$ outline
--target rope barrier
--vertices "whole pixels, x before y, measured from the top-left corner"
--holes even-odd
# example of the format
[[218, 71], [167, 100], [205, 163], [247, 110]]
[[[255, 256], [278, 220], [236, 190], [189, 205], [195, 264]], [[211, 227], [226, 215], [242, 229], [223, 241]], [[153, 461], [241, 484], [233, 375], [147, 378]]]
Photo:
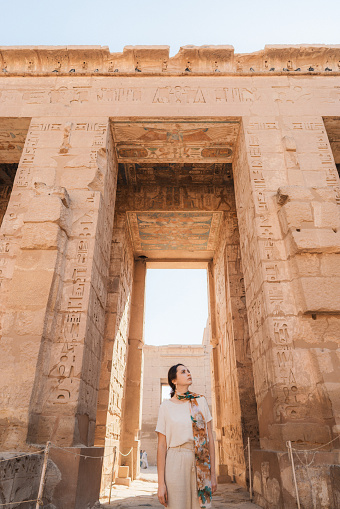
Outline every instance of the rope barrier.
[[51, 446], [53, 448], [65, 451], [66, 452], [75, 456], [82, 457], [83, 457], [86, 459], [101, 459], [115, 455], [114, 454], [114, 452], [111, 453], [106, 455], [98, 456], [90, 456], [78, 453], [68, 450], [68, 448], [61, 447], [56, 445], [52, 443]]
[[131, 452], [132, 450], [133, 452], [133, 447], [131, 447], [130, 451], [126, 454], [124, 454], [119, 451], [119, 455], [120, 454], [125, 457], [127, 457]]
[[[72, 451], [68, 450], [69, 448], [58, 446], [52, 443], [51, 443], [50, 447], [64, 451], [75, 456], [82, 457], [86, 459], [101, 459], [112, 456], [116, 453], [113, 452], [106, 455], [98, 456], [92, 456], [86, 455]], [[1, 459], [0, 462], [3, 462], [19, 458], [33, 455], [37, 455], [42, 453], [45, 452], [45, 448], [41, 450], [36, 452], [23, 454], [5, 459]], [[119, 452], [122, 456], [126, 457], [133, 451], [133, 447], [132, 446], [130, 450], [127, 454], [123, 454], [123, 453], [119, 451]]]
[[[312, 459], [308, 464], [307, 461], [307, 457], [306, 459], [306, 463], [303, 462], [300, 457], [298, 453], [294, 451], [294, 453], [302, 465], [306, 468], [307, 468], [313, 464], [315, 457], [315, 453], [314, 451]], [[307, 456], [307, 453], [303, 453], [306, 454]]]
[[1, 503], [0, 506], [1, 508], [1, 506], [16, 505], [22, 504], [30, 502], [36, 502], [39, 500], [37, 499], [34, 499], [30, 500], [26, 500], [22, 501], [14, 502]]
[[15, 459], [16, 459], [33, 455], [37, 455], [42, 453], [46, 450], [44, 449], [41, 450], [36, 452], [35, 452], [23, 454], [15, 456], [10, 457], [6, 459], [2, 459], [1, 458], [0, 463], [8, 461]]
[[[293, 452], [294, 451], [301, 452], [312, 452], [320, 449], [326, 446], [339, 439], [340, 437], [338, 436], [333, 439], [325, 444], [322, 444], [322, 445], [315, 448], [309, 449], [296, 449], [292, 447]], [[286, 442], [286, 447], [288, 443], [289, 442]]]

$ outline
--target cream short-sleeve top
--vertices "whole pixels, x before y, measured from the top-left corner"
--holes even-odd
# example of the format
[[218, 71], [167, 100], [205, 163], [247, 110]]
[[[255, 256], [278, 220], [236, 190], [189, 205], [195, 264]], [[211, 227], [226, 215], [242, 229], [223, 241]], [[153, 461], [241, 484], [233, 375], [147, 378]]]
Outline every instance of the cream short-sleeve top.
[[[167, 448], [174, 447], [184, 444], [185, 442], [194, 441], [190, 409], [190, 402], [186, 401], [183, 403], [177, 403], [171, 400], [164, 400], [160, 406], [159, 411], [156, 432], [161, 433], [166, 437]], [[202, 396], [196, 400], [207, 424], [212, 418], [207, 402], [204, 396]]]

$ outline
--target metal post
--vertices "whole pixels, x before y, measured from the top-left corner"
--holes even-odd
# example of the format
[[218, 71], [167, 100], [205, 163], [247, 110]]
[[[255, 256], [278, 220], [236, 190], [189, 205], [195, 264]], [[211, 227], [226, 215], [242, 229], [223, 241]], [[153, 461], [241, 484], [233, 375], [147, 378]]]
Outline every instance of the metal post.
[[109, 505], [111, 501], [111, 499], [112, 487], [114, 471], [116, 456], [116, 451], [117, 449], [115, 445], [114, 448], [114, 457], [112, 466], [111, 479], [110, 485], [109, 500]]
[[301, 509], [299, 497], [298, 489], [295, 471], [295, 466], [294, 461], [292, 448], [291, 441], [288, 441], [287, 443], [288, 451], [288, 455], [290, 458], [292, 466], [292, 470], [294, 483], [297, 501], [297, 505], [298, 509]]
[[134, 453], [133, 446], [130, 451], [132, 457], [130, 458], [131, 464], [131, 480], [134, 480]]
[[248, 459], [249, 477], [249, 486], [250, 500], [252, 500], [252, 478], [251, 461], [251, 456], [250, 443], [250, 439], [248, 436]]
[[47, 467], [47, 466], [49, 451], [51, 443], [52, 442], [48, 441], [45, 448], [44, 455], [44, 460], [42, 469], [40, 482], [37, 500], [36, 505], [36, 509], [40, 509], [38, 507], [43, 505], [42, 497], [45, 483], [45, 478]]

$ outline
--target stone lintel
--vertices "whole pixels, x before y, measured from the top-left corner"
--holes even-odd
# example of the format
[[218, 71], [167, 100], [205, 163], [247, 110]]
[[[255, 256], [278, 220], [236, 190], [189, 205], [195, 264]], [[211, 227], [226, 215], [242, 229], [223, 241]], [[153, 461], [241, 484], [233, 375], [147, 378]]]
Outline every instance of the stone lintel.
[[230, 74], [295, 74], [334, 74], [340, 72], [340, 45], [304, 45], [268, 45], [262, 50], [253, 53], [235, 54], [233, 46], [227, 45], [215, 46], [211, 45], [199, 46], [189, 45], [181, 47], [178, 53], [173, 58], [169, 56], [169, 46], [126, 46], [122, 52], [111, 53], [108, 46], [0, 46], [0, 76], [11, 75], [102, 75], [147, 74], [176, 75], [225, 73]]

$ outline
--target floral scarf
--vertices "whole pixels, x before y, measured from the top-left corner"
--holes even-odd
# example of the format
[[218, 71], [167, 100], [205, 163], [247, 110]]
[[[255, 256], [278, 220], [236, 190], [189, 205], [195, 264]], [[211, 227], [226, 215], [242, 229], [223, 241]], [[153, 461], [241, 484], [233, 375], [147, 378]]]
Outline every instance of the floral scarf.
[[188, 391], [183, 395], [177, 395], [178, 400], [186, 399], [190, 401], [191, 407], [191, 416], [195, 446], [196, 471], [197, 477], [198, 494], [200, 506], [203, 509], [209, 509], [212, 507], [211, 502], [212, 497], [211, 484], [211, 474], [210, 457], [207, 436], [205, 419], [198, 405], [197, 398], [201, 397], [200, 395]]

